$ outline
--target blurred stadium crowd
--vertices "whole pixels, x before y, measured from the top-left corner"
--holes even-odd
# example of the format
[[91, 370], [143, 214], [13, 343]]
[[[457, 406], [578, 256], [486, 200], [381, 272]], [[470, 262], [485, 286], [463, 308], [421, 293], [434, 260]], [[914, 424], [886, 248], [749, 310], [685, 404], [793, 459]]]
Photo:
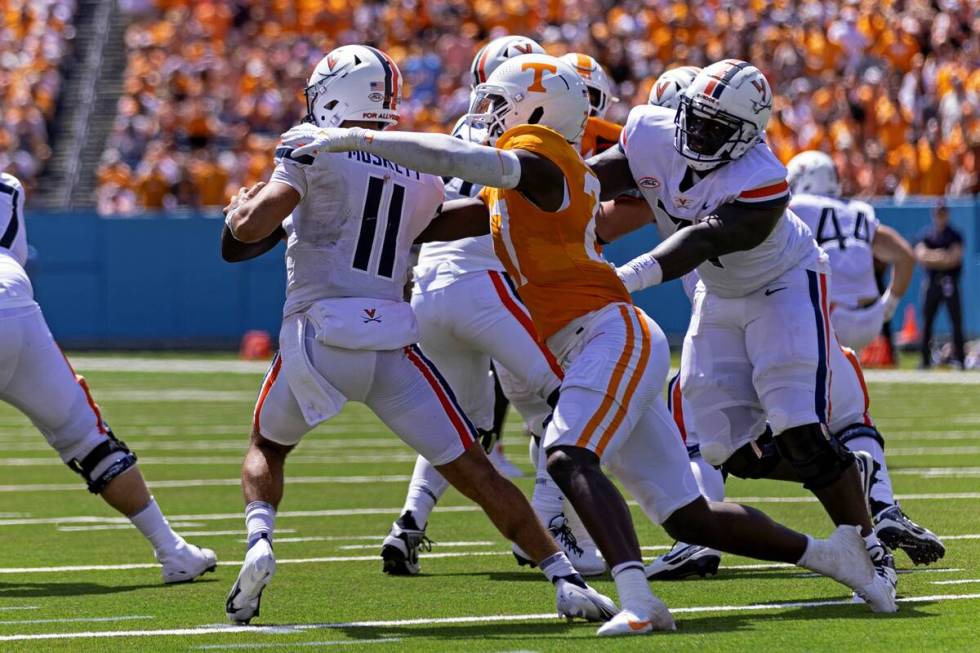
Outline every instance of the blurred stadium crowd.
[[[803, 149], [822, 149], [834, 154], [850, 194], [863, 196], [962, 195], [977, 193], [980, 146], [980, 8], [971, 0], [711, 0], [695, 3], [664, 0], [396, 0], [385, 2], [346, 0], [128, 0], [133, 21], [125, 36], [129, 60], [116, 122], [99, 171], [98, 206], [104, 214], [177, 207], [220, 206], [231, 191], [267, 175], [276, 138], [304, 114], [303, 88], [308, 74], [325, 51], [340, 44], [367, 42], [390, 52], [406, 77], [401, 129], [446, 130], [467, 107], [470, 59], [484, 41], [507, 32], [533, 36], [553, 55], [575, 50], [593, 55], [609, 69], [622, 99], [608, 118], [622, 122], [630, 106], [646, 101], [652, 80], [664, 69], [683, 64], [702, 65], [729, 56], [749, 60], [762, 68], [778, 94], [769, 131], [771, 145], [784, 162]], [[0, 66], [4, 103], [5, 120], [0, 129], [0, 151], [30, 180], [48, 154], [43, 121], [50, 120], [58, 86], [57, 63], [74, 0], [6, 0]]]
[[63, 75], [59, 67], [65, 57], [67, 45], [74, 36], [72, 21], [76, 8], [75, 0], [3, 0], [0, 4], [0, 127], [0, 171], [7, 171], [25, 181], [29, 188], [51, 156], [48, 129], [55, 115]]

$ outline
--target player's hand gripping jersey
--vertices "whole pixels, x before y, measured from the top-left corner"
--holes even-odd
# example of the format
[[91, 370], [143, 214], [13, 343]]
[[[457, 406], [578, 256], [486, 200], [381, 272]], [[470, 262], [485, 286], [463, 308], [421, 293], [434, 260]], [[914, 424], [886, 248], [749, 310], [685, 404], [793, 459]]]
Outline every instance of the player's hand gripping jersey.
[[488, 207], [496, 253], [519, 288], [521, 297], [529, 310], [540, 338], [545, 340], [576, 318], [616, 302], [631, 303], [630, 296], [616, 274], [614, 267], [602, 257], [596, 241], [595, 216], [599, 206], [599, 183], [576, 150], [560, 134], [544, 126], [522, 125], [506, 131], [495, 144], [500, 149], [522, 149], [542, 155], [559, 167], [565, 176], [565, 200], [560, 210], [550, 213], [542, 210], [516, 190], [485, 188], [481, 195]]
[[822, 195], [801, 194], [793, 196], [790, 206], [791, 210], [808, 225], [816, 241], [828, 254], [833, 276], [831, 299], [833, 303], [852, 308], [877, 298], [879, 293], [875, 278], [872, 245], [879, 223], [872, 206], [864, 202], [853, 200], [849, 201]]
[[[674, 148], [675, 111], [652, 105], [641, 105], [631, 110], [619, 144], [629, 158], [630, 170], [639, 189], [651, 206], [657, 210], [658, 226], [672, 233], [713, 213], [720, 206], [731, 202], [762, 207], [772, 203], [785, 202], [789, 194], [785, 168], [764, 142], [756, 144], [743, 156], [701, 176], [689, 168], [687, 160]], [[740, 297], [756, 291], [794, 267], [815, 265], [822, 256], [807, 227], [788, 210], [764, 242], [750, 250], [734, 252], [704, 263], [696, 268], [708, 291], [723, 297]], [[662, 212], [669, 220], [660, 220]]]

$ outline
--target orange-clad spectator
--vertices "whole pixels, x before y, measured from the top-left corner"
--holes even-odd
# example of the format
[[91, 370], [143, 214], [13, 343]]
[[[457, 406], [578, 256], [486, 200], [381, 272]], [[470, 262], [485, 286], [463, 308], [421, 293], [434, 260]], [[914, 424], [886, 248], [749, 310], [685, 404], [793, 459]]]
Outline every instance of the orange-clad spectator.
[[[623, 101], [613, 106], [606, 118], [622, 124], [632, 104], [645, 102], [651, 81], [666, 68], [684, 64], [701, 66], [724, 57], [750, 60], [765, 72], [777, 96], [767, 139], [784, 162], [803, 149], [819, 148], [844, 157], [847, 181], [860, 195], [912, 194], [970, 187], [968, 173], [953, 182], [959, 168], [976, 159], [971, 144], [980, 141], [980, 79], [967, 10], [949, 3], [890, 0], [742, 0], [702, 2], [631, 0], [315, 0], [141, 0], [156, 9], [134, 15], [125, 37], [129, 61], [115, 127], [105, 154], [136, 170], [151, 169], [161, 149], [168, 154], [162, 174], [169, 188], [162, 202], [207, 207], [222, 192], [266, 178], [277, 135], [303, 118], [303, 91], [309, 72], [325, 51], [344, 43], [365, 42], [386, 50], [401, 67], [405, 80], [400, 129], [447, 131], [468, 105], [470, 59], [485, 41], [512, 31], [532, 36], [552, 55], [579, 50], [593, 55], [606, 67]], [[103, 178], [106, 207], [130, 207], [119, 178]], [[53, 96], [43, 92], [32, 95], [42, 131]], [[922, 145], [929, 118], [938, 120], [938, 141]], [[37, 129], [24, 128], [18, 140], [38, 144]], [[18, 123], [39, 123], [17, 107]], [[0, 127], [0, 158], [6, 142]]]
[[138, 177], [136, 184], [136, 193], [141, 206], [150, 210], [159, 210], [164, 208], [166, 199], [170, 192], [171, 186], [164, 175], [159, 166], [154, 166]]

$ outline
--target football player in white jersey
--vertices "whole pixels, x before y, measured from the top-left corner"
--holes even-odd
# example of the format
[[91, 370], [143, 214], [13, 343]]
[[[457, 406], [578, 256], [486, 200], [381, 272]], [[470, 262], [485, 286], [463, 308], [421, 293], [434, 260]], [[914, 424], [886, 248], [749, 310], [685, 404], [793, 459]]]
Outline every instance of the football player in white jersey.
[[876, 611], [895, 611], [893, 585], [877, 575], [856, 527], [840, 526], [829, 540], [815, 540], [784, 528], [750, 507], [705, 501], [696, 488], [680, 438], [659, 395], [669, 367], [669, 351], [660, 328], [630, 303], [627, 290], [595, 245], [599, 187], [576, 148], [589, 109], [584, 84], [568, 64], [546, 55], [524, 55], [502, 64], [477, 91], [467, 120], [488, 129], [494, 148], [439, 135], [348, 129], [321, 129], [293, 155], [323, 156], [331, 152], [366, 151], [432, 174], [452, 174], [487, 186], [479, 200], [448, 204], [431, 227], [447, 239], [493, 232], [495, 251], [519, 280], [539, 332], [565, 366], [561, 392], [543, 442], [548, 454], [548, 469], [578, 511], [611, 568], [624, 609], [598, 630], [599, 635], [630, 635], [675, 628], [668, 610], [650, 591], [640, 559], [640, 549], [624, 499], [599, 466], [605, 462], [652, 519], [680, 539], [688, 538], [745, 555], [789, 562], [820, 571], [858, 589]]
[[[538, 441], [551, 410], [548, 400], [557, 394], [563, 372], [552, 354], [539, 342], [530, 318], [493, 248], [490, 235], [443, 242], [423, 243], [415, 269], [412, 305], [420, 324], [420, 348], [442, 372], [462, 407], [486, 441], [485, 448], [493, 446], [494, 413], [494, 387], [488, 372], [492, 360], [506, 396], [512, 397], [532, 437]], [[425, 532], [430, 513], [449, 484], [422, 455], [418, 457], [401, 516], [395, 521], [382, 546], [383, 570], [394, 575], [413, 575], [419, 572], [419, 549], [426, 543]], [[548, 528], [581, 574], [589, 576], [604, 573], [606, 566], [584, 528], [572, 532], [564, 513], [562, 492], [546, 472], [545, 461], [535, 457], [536, 481], [531, 503], [543, 524]], [[474, 89], [510, 57], [531, 53], [544, 53], [540, 45], [525, 36], [504, 36], [494, 40], [478, 52], [472, 65]], [[457, 178], [444, 179], [447, 199], [474, 198], [483, 187]], [[478, 144], [486, 141], [486, 131], [473, 128], [460, 120], [452, 134]], [[531, 564], [526, 554], [514, 543], [514, 555], [521, 564]], [[539, 450], [532, 446], [532, 456]]]
[[33, 288], [25, 269], [28, 247], [24, 217], [24, 189], [16, 177], [0, 172], [0, 400], [15, 407], [29, 418], [68, 467], [80, 475], [92, 493], [100, 495], [105, 502], [129, 519], [150, 543], [162, 568], [164, 583], [190, 582], [217, 565], [215, 552], [188, 543], [173, 531], [147, 487], [136, 462], [136, 455], [117, 439], [104, 420], [84, 378], [76, 374], [53, 338], [33, 294]]
[[[775, 476], [798, 479], [817, 496], [836, 524], [858, 527], [880, 576], [895, 586], [894, 558], [875, 535], [862, 490], [862, 478], [854, 455], [838, 442], [825, 436], [829, 421], [831, 358], [840, 354], [829, 318], [829, 263], [804, 223], [787, 209], [789, 194], [786, 171], [763, 140], [772, 105], [772, 92], [763, 73], [747, 62], [729, 59], [705, 67], [683, 93], [676, 112], [648, 104], [632, 109], [619, 147], [589, 160], [602, 184], [604, 199], [638, 188], [651, 207], [666, 214], [673, 231], [659, 246], [618, 269], [631, 292], [680, 277], [695, 269], [701, 278], [694, 292], [693, 314], [681, 355], [681, 384], [705, 460], [713, 465], [742, 463], [742, 477]], [[780, 466], [762, 468], [751, 446], [771, 426]]]
[[[506, 538], [517, 543], [556, 585], [558, 614], [601, 621], [615, 614], [615, 604], [588, 587], [536, 517], [520, 490], [496, 471], [476, 443], [477, 433], [437, 368], [418, 347], [419, 331], [414, 312], [402, 295], [412, 243], [421, 237], [444, 201], [442, 180], [360, 150], [314, 158], [298, 156], [285, 144], [277, 149], [276, 166], [269, 183], [240, 192], [227, 207], [221, 247], [226, 260], [241, 260], [261, 254], [286, 237], [287, 292], [278, 352], [262, 385], [254, 413], [253, 429], [242, 472], [248, 547], [242, 568], [226, 602], [226, 613], [232, 621], [247, 622], [258, 614], [262, 592], [276, 570], [272, 547], [275, 513], [283, 494], [285, 458], [306, 433], [338, 413], [347, 401], [363, 402], [404, 441], [432, 463], [451, 484], [481, 506]], [[316, 67], [306, 90], [309, 122], [290, 132], [328, 126], [385, 128], [397, 123], [402, 77], [389, 55], [370, 47], [352, 44], [329, 52]]]
[[[834, 162], [827, 154], [817, 151], [806, 151], [795, 156], [787, 165], [790, 186], [793, 196], [790, 207], [810, 228], [817, 242], [828, 254], [833, 273], [831, 321], [842, 345], [860, 351], [880, 333], [883, 322], [890, 320], [910, 284], [915, 265], [915, 257], [911, 247], [893, 228], [880, 224], [871, 205], [863, 201], [840, 198], [840, 186]], [[874, 258], [893, 266], [891, 284], [880, 297], [874, 274]]]
[[[842, 199], [835, 164], [827, 154], [817, 151], [808, 151], [796, 155], [788, 164], [788, 179], [793, 196], [789, 208], [810, 227], [818, 244], [828, 253], [833, 276], [831, 296], [831, 321], [842, 345], [853, 349], [844, 352], [854, 369], [844, 371], [852, 376], [857, 374], [859, 390], [851, 383], [851, 391], [863, 398], [863, 415], [856, 415], [853, 421], [834, 434], [852, 451], [866, 451], [876, 462], [874, 480], [870, 489], [869, 504], [876, 532], [889, 547], [903, 549], [915, 564], [928, 564], [943, 557], [945, 549], [938, 536], [908, 518], [895, 500], [885, 458], [884, 440], [869, 416], [867, 391], [858, 359], [852, 350], [860, 350], [880, 333], [883, 321], [891, 319], [897, 305], [908, 288], [915, 265], [915, 259], [911, 246], [892, 228], [879, 223], [872, 206], [862, 201]], [[873, 263], [876, 258], [892, 265], [891, 284], [879, 298]], [[834, 391], [835, 412], [839, 401]]]

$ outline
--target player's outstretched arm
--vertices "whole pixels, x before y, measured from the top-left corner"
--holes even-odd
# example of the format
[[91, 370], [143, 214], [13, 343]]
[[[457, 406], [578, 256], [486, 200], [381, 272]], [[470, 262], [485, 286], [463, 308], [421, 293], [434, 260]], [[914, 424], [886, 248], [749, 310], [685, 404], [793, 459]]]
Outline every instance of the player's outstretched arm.
[[659, 244], [655, 249], [634, 259], [616, 270], [629, 291], [633, 292], [669, 280], [676, 279], [693, 270], [704, 261], [734, 252], [752, 249], [762, 243], [772, 231], [785, 211], [786, 203], [757, 208], [731, 203], [720, 206], [715, 214], [703, 218], [695, 224], [679, 230]]
[[916, 263], [915, 255], [910, 245], [897, 231], [885, 225], [879, 225], [872, 243], [872, 249], [874, 257], [893, 266], [891, 282], [882, 297], [882, 301], [885, 306], [885, 319], [890, 319], [894, 313], [899, 301], [905, 294], [910, 284]]
[[586, 162], [600, 181], [601, 187], [600, 199], [605, 200], [611, 200], [623, 195], [627, 195], [638, 191], [630, 169], [627, 158], [619, 146], [613, 146], [602, 153], [589, 158]]
[[464, 198], [447, 202], [442, 205], [434, 218], [415, 240], [416, 244], [428, 242], [457, 240], [463, 238], [483, 236], [490, 233], [489, 215], [485, 204], [479, 198]]
[[603, 244], [610, 243], [651, 223], [655, 222], [656, 218], [645, 199], [623, 195], [611, 201], [605, 201], [601, 203], [602, 208], [596, 220], [596, 234]]
[[282, 140], [284, 145], [295, 147], [291, 156], [296, 159], [306, 156], [314, 157], [323, 152], [361, 151], [377, 155], [416, 171], [441, 176], [449, 176], [485, 186], [509, 189], [516, 188], [521, 180], [521, 163], [513, 152], [473, 143], [444, 134], [428, 133], [374, 131], [361, 128], [328, 128], [312, 129], [306, 124], [284, 133]]

